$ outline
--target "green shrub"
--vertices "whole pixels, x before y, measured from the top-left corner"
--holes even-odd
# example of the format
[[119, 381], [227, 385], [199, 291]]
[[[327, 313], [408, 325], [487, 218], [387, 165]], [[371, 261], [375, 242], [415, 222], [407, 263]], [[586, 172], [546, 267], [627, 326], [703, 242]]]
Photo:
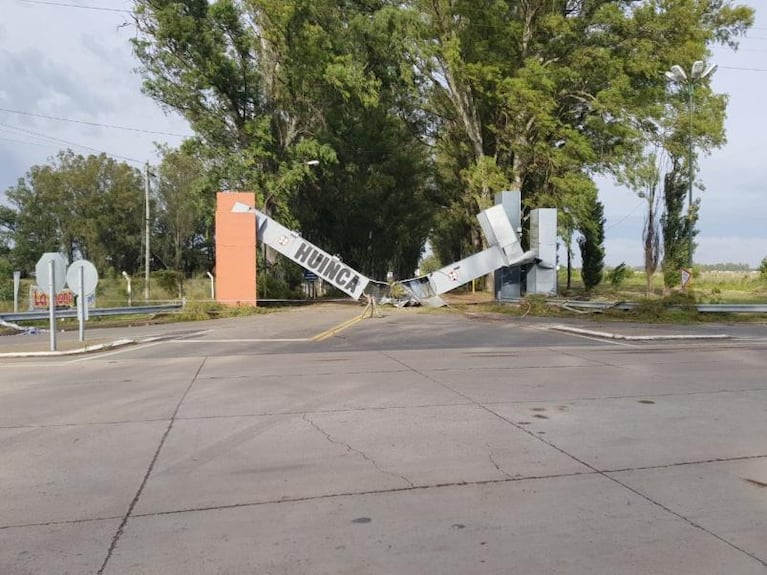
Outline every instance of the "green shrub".
[[629, 314], [632, 316], [643, 321], [657, 321], [679, 323], [689, 323], [697, 321], [701, 318], [695, 306], [697, 302], [694, 294], [687, 292], [676, 292], [664, 298], [652, 299], [644, 299], [638, 302], [638, 306]]
[[625, 263], [622, 263], [610, 270], [608, 275], [610, 283], [614, 288], [619, 288], [630, 275], [630, 273], [634, 271], [627, 267]]
[[0, 301], [13, 301], [13, 272], [11, 262], [5, 257], [0, 254]]
[[184, 282], [185, 278], [182, 272], [175, 270], [166, 269], [156, 271], [151, 274], [152, 278], [166, 293], [172, 297], [182, 297], [184, 292], [183, 291]]
[[432, 254], [422, 260], [419, 267], [421, 275], [427, 275], [443, 267], [436, 255]]

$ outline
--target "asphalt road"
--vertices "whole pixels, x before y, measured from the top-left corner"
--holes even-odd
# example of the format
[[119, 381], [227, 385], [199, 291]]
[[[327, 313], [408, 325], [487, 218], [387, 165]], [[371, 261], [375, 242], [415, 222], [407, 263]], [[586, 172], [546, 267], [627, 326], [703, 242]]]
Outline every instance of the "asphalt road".
[[[55, 574], [525, 574], [766, 574], [767, 566], [767, 331], [764, 326], [597, 326], [571, 321], [562, 332], [550, 321], [391, 310], [384, 317], [356, 321], [359, 308], [329, 306], [230, 320], [90, 332], [99, 341], [131, 336], [138, 343], [93, 354], [38, 357], [0, 357], [0, 575]], [[621, 340], [593, 335], [606, 329]], [[729, 339], [691, 339], [727, 335]]]

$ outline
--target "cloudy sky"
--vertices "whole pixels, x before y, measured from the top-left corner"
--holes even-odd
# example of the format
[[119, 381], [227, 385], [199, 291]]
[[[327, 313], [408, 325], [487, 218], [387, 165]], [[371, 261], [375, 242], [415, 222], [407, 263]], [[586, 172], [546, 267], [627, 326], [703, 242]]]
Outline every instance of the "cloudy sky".
[[[177, 145], [190, 130], [183, 120], [165, 112], [140, 92], [140, 83], [129, 42], [135, 30], [129, 24], [130, 0], [0, 0], [0, 193], [16, 182], [32, 165], [44, 163], [60, 150], [68, 147], [81, 154], [104, 152], [137, 165], [156, 161], [155, 142]], [[763, 142], [767, 128], [767, 111], [763, 101], [767, 92], [767, 16], [763, 9], [737, 52], [716, 48], [712, 61], [720, 66], [711, 80], [715, 91], [730, 95], [727, 125], [728, 145], [701, 160], [700, 178], [705, 184], [695, 260], [700, 263], [742, 262], [756, 267], [767, 254], [767, 201], [761, 197], [767, 172]], [[631, 192], [618, 187], [608, 180], [600, 180], [600, 196], [605, 205], [607, 265], [641, 265], [641, 231], [644, 217], [641, 201]], [[758, 9], [759, 0], [741, 0]]]

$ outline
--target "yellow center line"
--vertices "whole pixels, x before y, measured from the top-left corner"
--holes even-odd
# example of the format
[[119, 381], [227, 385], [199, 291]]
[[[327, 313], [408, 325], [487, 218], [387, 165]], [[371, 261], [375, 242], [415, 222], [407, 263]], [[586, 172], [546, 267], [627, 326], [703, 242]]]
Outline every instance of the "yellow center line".
[[318, 342], [323, 341], [350, 327], [358, 322], [362, 319], [361, 315], [341, 323], [322, 332], [318, 334], [311, 338], [311, 341]]

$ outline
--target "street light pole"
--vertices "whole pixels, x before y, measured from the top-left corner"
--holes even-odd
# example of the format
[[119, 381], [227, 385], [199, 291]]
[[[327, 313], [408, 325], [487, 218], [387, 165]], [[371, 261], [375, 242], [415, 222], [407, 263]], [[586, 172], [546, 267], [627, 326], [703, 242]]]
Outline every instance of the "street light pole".
[[680, 65], [675, 65], [664, 74], [669, 80], [686, 87], [688, 99], [689, 130], [688, 137], [688, 265], [691, 269], [693, 262], [693, 186], [695, 174], [694, 167], [694, 148], [693, 144], [694, 126], [694, 89], [696, 84], [712, 74], [716, 69], [717, 65], [707, 65], [701, 61], [694, 61], [689, 77]]
[[693, 140], [694, 124], [693, 120], [694, 114], [694, 82], [691, 81], [687, 83], [688, 99], [689, 128], [688, 147], [688, 266], [691, 272], [693, 263], [693, 214], [692, 210], [693, 202], [693, 185], [695, 173], [694, 170], [694, 153]]

